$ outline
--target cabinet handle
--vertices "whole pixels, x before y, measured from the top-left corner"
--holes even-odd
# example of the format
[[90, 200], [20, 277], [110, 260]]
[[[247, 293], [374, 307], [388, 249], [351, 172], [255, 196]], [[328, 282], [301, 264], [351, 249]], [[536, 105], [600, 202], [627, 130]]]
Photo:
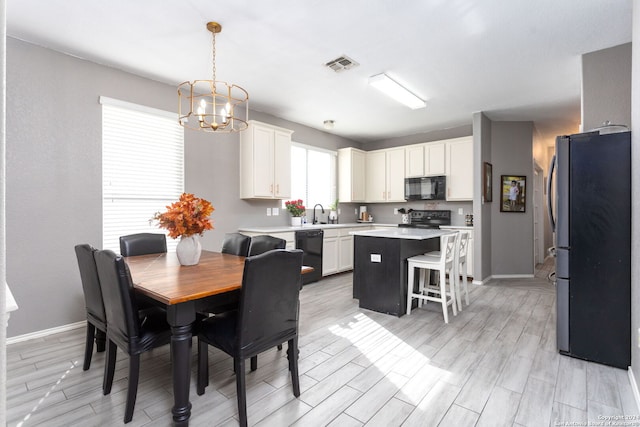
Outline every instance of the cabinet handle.
[[273, 194], [273, 184], [271, 184], [270, 187], [270, 193]]
[[280, 194], [279, 189], [279, 184], [276, 184], [276, 194]]
[[383, 191], [382, 196], [383, 201], [385, 198], [386, 192]]

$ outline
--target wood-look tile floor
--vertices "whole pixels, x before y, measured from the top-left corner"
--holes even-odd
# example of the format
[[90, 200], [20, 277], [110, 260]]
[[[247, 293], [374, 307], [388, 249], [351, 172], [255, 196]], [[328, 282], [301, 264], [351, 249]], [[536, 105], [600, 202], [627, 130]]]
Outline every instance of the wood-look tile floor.
[[[306, 286], [301, 293], [300, 350], [301, 397], [293, 398], [284, 351], [273, 350], [260, 355], [258, 371], [247, 374], [249, 424], [259, 426], [536, 426], [601, 424], [604, 417], [639, 416], [626, 371], [559, 355], [555, 343], [555, 292], [552, 284], [543, 279], [493, 281], [483, 286], [470, 285], [470, 305], [444, 325], [440, 305], [433, 303], [400, 318], [360, 309], [352, 296], [352, 275], [346, 272]], [[81, 371], [85, 329], [78, 329], [8, 346], [8, 426], [109, 426], [122, 424], [126, 391], [127, 359], [120, 352], [112, 393], [104, 397], [101, 392], [104, 353], [94, 355], [90, 371]], [[195, 362], [192, 371], [192, 426], [237, 426], [236, 391], [231, 359], [215, 349], [209, 351], [211, 383], [203, 397], [195, 394]], [[131, 426], [170, 426], [171, 422], [172, 391], [168, 346], [143, 355], [137, 402]]]

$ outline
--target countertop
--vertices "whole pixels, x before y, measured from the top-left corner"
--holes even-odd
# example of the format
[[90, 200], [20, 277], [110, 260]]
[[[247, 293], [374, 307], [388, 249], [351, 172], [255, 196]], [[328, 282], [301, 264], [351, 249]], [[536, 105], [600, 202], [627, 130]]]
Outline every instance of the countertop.
[[424, 240], [439, 237], [449, 233], [448, 231], [435, 229], [426, 229], [403, 227], [395, 228], [373, 230], [351, 231], [350, 234], [357, 236], [377, 237], [386, 238], [405, 239], [420, 240]]
[[475, 228], [472, 226], [462, 226], [464, 225], [458, 226], [451, 225], [449, 226], [440, 226], [441, 229], [461, 229], [468, 230], [472, 230]]
[[263, 233], [294, 232], [302, 230], [319, 229], [349, 228], [378, 226], [381, 227], [397, 227], [397, 224], [369, 223], [353, 223], [327, 224], [306, 224], [302, 226], [283, 226], [261, 227], [242, 227], [237, 230], [240, 232]]

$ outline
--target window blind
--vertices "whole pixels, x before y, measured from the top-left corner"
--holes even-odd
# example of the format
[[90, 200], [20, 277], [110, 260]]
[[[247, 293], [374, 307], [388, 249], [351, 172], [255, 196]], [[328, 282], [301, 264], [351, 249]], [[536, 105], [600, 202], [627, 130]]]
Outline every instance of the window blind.
[[322, 204], [325, 209], [331, 204], [335, 202], [336, 196], [336, 182], [337, 174], [336, 170], [337, 156], [336, 152], [296, 143], [293, 143], [291, 150], [291, 185], [292, 199], [302, 199], [308, 209], [312, 209], [316, 202]]
[[[153, 215], [178, 199], [184, 190], [184, 134], [174, 114], [137, 105], [102, 97], [102, 163], [103, 185], [103, 248], [113, 250], [119, 254], [119, 236], [144, 232], [161, 233], [166, 231], [149, 222]], [[178, 241], [168, 238], [167, 245], [169, 250], [175, 250]]]

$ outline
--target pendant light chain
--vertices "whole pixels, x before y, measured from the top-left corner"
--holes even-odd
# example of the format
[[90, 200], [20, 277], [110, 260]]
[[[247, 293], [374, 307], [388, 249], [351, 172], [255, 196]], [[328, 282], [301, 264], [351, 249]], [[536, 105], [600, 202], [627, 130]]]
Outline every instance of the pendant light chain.
[[216, 76], [216, 60], [215, 62], [216, 56], [216, 33], [212, 31], [212, 39], [213, 37], [212, 44], [212, 56], [213, 62], [212, 66], [213, 80], [215, 86]]

